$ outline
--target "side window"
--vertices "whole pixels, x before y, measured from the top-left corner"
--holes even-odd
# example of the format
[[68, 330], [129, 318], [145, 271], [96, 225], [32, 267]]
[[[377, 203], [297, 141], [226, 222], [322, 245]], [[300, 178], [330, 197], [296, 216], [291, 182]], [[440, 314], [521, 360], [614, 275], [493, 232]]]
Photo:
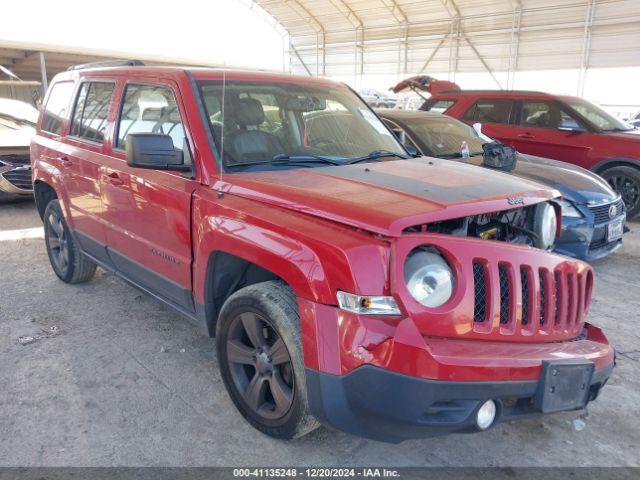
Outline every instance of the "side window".
[[55, 134], [61, 134], [63, 122], [68, 119], [70, 105], [74, 87], [74, 82], [61, 82], [53, 85], [45, 108], [42, 122], [41, 129], [47, 132]]
[[463, 117], [464, 120], [485, 123], [493, 123], [506, 124], [510, 123], [514, 105], [514, 102], [509, 100], [479, 100], [468, 110]]
[[85, 139], [96, 142], [102, 142], [107, 125], [107, 117], [109, 108], [115, 85], [114, 83], [100, 82], [87, 82], [82, 84], [78, 95], [76, 101], [70, 134]]
[[444, 113], [457, 102], [454, 100], [436, 100], [429, 103], [426, 109], [427, 111], [431, 111], [440, 113]]
[[520, 123], [522, 126], [526, 126], [540, 128], [555, 129], [559, 127], [561, 123], [561, 116], [559, 108], [554, 104], [550, 102], [523, 102]]
[[174, 148], [182, 151], [185, 134], [183, 124], [173, 90], [163, 86], [128, 84], [125, 89], [124, 99], [119, 116], [116, 147], [124, 150], [127, 135], [131, 133], [157, 133], [169, 135], [173, 139]]

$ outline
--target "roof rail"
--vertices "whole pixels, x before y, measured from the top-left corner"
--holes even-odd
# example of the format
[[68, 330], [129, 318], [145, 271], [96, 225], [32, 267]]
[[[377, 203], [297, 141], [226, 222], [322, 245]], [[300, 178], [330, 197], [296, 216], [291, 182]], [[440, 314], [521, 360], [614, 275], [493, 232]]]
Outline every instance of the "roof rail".
[[71, 66], [67, 69], [68, 71], [95, 68], [117, 67], [120, 66], [144, 66], [145, 64], [139, 60], [131, 59], [129, 60], [108, 60], [85, 63], [86, 64], [75, 65]]

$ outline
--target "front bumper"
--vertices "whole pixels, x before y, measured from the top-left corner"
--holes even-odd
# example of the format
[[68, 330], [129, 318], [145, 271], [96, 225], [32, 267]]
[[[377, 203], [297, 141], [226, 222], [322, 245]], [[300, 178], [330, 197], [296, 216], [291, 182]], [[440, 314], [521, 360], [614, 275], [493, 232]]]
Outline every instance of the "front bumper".
[[588, 261], [592, 261], [603, 258], [614, 252], [621, 247], [623, 240], [621, 239], [610, 242], [607, 241], [607, 228], [610, 223], [621, 221], [625, 222], [625, 214], [620, 215], [608, 221], [596, 223], [593, 215], [585, 208], [580, 210], [584, 216], [583, 218], [573, 218], [563, 217], [562, 222], [562, 232], [557, 241], [554, 252], [574, 258]]
[[544, 377], [544, 364], [578, 361], [593, 364], [594, 373], [590, 386], [588, 401], [594, 400], [609, 376], [615, 360], [614, 350], [601, 330], [587, 323], [574, 338], [553, 341], [545, 340], [525, 342], [433, 337], [425, 336], [417, 330], [411, 317], [400, 320], [363, 316], [299, 298], [299, 306], [307, 379], [308, 397], [312, 412], [321, 422], [347, 432], [374, 439], [393, 442], [448, 433], [474, 431], [474, 416], [479, 406], [488, 399], [495, 399], [499, 405], [497, 422], [541, 414], [533, 400]]
[[9, 165], [0, 163], [0, 192], [3, 193], [18, 196], [32, 195], [33, 193], [32, 177], [31, 166], [21, 166]]
[[[322, 423], [359, 436], [394, 443], [409, 439], [437, 436], [450, 433], [470, 433], [478, 431], [475, 421], [476, 412], [486, 400], [493, 399], [497, 405], [497, 415], [493, 425], [500, 422], [526, 418], [542, 414], [535, 404], [535, 397], [541, 387], [541, 381], [506, 381], [464, 382], [429, 380], [396, 373], [366, 364], [343, 376], [327, 374], [310, 369], [306, 370], [308, 396], [312, 413]], [[610, 376], [613, 364], [609, 368], [595, 372], [588, 390], [587, 402], [593, 401]]]

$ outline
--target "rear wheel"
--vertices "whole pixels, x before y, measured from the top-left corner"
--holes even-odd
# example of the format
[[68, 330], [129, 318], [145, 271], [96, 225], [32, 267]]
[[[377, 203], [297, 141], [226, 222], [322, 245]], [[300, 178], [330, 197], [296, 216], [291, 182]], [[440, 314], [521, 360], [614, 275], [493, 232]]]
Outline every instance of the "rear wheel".
[[73, 284], [87, 282], [94, 276], [96, 269], [96, 264], [83, 254], [72, 235], [62, 213], [62, 209], [58, 200], [51, 200], [45, 210], [43, 220], [44, 220], [45, 242], [50, 262], [56, 275], [65, 282]]
[[225, 302], [218, 320], [216, 337], [218, 360], [225, 385], [235, 405], [248, 422], [263, 433], [278, 438], [293, 438], [301, 436], [315, 429], [319, 425], [310, 412], [307, 399], [305, 371], [301, 344], [300, 323], [295, 295], [285, 284], [279, 281], [269, 281], [243, 288], [234, 294]]
[[601, 175], [611, 186], [614, 190], [620, 194], [625, 204], [628, 218], [632, 218], [640, 213], [640, 169], [629, 166], [617, 166], [604, 171]]

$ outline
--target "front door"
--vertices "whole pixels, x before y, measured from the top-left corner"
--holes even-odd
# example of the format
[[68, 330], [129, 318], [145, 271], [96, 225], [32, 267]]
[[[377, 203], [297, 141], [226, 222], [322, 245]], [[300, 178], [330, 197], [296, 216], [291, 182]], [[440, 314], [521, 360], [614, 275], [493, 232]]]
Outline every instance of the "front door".
[[183, 149], [185, 142], [184, 110], [179, 101], [177, 85], [169, 81], [161, 81], [156, 78], [136, 83], [128, 83], [120, 87], [118, 94], [121, 103], [110, 142], [111, 156], [101, 169], [102, 202], [106, 226], [109, 255], [117, 269], [131, 280], [158, 296], [188, 311], [193, 311], [191, 272], [192, 263], [190, 218], [191, 196], [197, 185], [195, 180], [185, 178], [176, 172], [142, 169], [129, 167], [126, 162], [125, 149], [127, 135], [131, 133], [160, 133], [170, 135], [176, 149]]
[[557, 102], [549, 101], [532, 100], [522, 102], [518, 125], [513, 127], [515, 136], [513, 145], [519, 152], [563, 161], [588, 168], [586, 161], [589, 152], [591, 135], [579, 121], [563, 110]]

